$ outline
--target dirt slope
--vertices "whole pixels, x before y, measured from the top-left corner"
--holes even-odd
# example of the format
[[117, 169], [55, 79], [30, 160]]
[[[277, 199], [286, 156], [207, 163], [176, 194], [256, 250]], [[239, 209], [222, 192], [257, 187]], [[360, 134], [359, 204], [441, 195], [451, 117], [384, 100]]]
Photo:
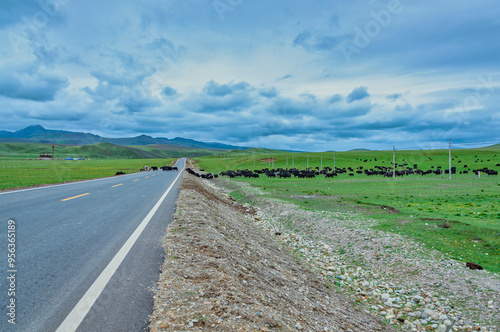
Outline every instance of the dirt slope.
[[174, 222], [168, 227], [168, 235], [164, 241], [166, 256], [155, 297], [154, 311], [151, 317], [150, 331], [214, 330], [220, 331], [393, 331], [390, 326], [382, 324], [379, 318], [357, 308], [353, 301], [329, 288], [323, 279], [319, 278], [297, 262], [290, 253], [253, 226], [256, 217], [253, 210], [236, 204], [228, 197], [215, 192], [206, 182], [186, 173], [183, 180]]

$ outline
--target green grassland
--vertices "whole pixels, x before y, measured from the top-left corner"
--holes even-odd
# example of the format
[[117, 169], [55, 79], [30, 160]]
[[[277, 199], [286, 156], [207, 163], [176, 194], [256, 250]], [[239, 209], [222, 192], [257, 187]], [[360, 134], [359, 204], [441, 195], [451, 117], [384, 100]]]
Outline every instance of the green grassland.
[[[500, 272], [500, 176], [481, 175], [480, 179], [470, 171], [484, 167], [500, 171], [500, 150], [498, 146], [488, 148], [452, 151], [452, 166], [457, 167], [457, 173], [463, 170], [469, 170], [469, 174], [453, 174], [451, 180], [446, 175], [411, 175], [394, 179], [355, 173], [352, 177], [345, 173], [335, 178], [318, 177], [311, 179], [293, 178], [289, 179], [269, 178], [262, 175], [257, 179], [236, 178], [237, 181], [246, 181], [261, 188], [268, 196], [280, 198], [297, 204], [305, 209], [324, 211], [353, 211], [380, 221], [377, 228], [405, 235], [447, 254], [458, 260], [475, 262], [492, 272]], [[289, 168], [293, 165], [297, 168], [333, 166], [333, 152], [323, 153], [299, 153], [267, 152], [247, 150], [233, 152], [223, 157], [204, 157], [196, 160], [198, 166], [212, 172], [240, 169], [250, 169], [275, 168]], [[392, 151], [353, 151], [335, 153], [335, 166], [339, 168], [347, 167], [369, 169], [378, 166], [392, 167]], [[448, 150], [427, 150], [423, 151], [396, 151], [396, 162], [399, 170], [416, 164], [421, 170], [434, 169], [438, 166], [448, 169]], [[245, 200], [241, 193], [235, 192], [235, 198]]]
[[[334, 166], [341, 168], [350, 166], [354, 169], [359, 167], [370, 168], [381, 166], [392, 168], [393, 151], [360, 151], [309, 153], [295, 153], [272, 150], [254, 149], [235, 150], [220, 156], [212, 156], [201, 159], [203, 166], [214, 172], [223, 171], [229, 169], [253, 169], [271, 168], [274, 164], [274, 168], [294, 168], [305, 169], [309, 164], [309, 167]], [[456, 150], [452, 150], [452, 166], [456, 167], [457, 171], [487, 167], [491, 169], [500, 169], [495, 165], [500, 163], [500, 145], [496, 145], [489, 148]], [[435, 170], [439, 165], [444, 169], [448, 168], [448, 150], [405, 150], [396, 152], [396, 164], [400, 165], [407, 164], [411, 167], [416, 163], [420, 169], [428, 170], [433, 166]], [[403, 169], [408, 166], [399, 166], [397, 170]]]
[[[145, 165], [158, 166], [170, 165], [175, 158], [186, 156], [195, 157], [220, 153], [220, 150], [208, 150], [193, 148], [188, 148], [170, 145], [134, 146], [122, 146], [105, 143], [100, 143], [80, 146], [66, 145], [56, 145], [54, 150], [56, 160], [37, 160], [40, 154], [52, 154], [52, 144], [24, 143], [0, 143], [0, 190], [14, 188], [18, 188], [98, 178], [102, 177], [113, 176], [120, 171], [125, 173], [136, 172]], [[65, 158], [83, 158], [86, 160], [65, 160]]]
[[[53, 144], [23, 143], [0, 143], [0, 190], [12, 188], [17, 188], [97, 178], [115, 175], [119, 171], [127, 173], [135, 172], [145, 165], [163, 166], [168, 165], [176, 158], [185, 157], [196, 157], [219, 154], [224, 150], [214, 150], [167, 145], [123, 146], [106, 143], [100, 143], [80, 146], [70, 145], [54, 145], [54, 152], [56, 160], [37, 160], [41, 154], [52, 154]], [[64, 160], [67, 158], [82, 158], [86, 160]]]
[[164, 158], [162, 159], [116, 159], [94, 160], [31, 160], [9, 159], [0, 159], [0, 190], [11, 188], [17, 188], [59, 183], [99, 178], [113, 176], [118, 172], [130, 173], [139, 171], [139, 169], [146, 165], [159, 167], [171, 164], [176, 159], [170, 158]]

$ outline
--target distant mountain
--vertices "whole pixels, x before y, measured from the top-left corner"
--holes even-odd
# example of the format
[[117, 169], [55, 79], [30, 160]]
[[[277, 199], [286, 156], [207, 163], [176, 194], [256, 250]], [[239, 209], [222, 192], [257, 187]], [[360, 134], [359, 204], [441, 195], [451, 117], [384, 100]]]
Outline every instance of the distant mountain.
[[150, 136], [144, 135], [128, 138], [109, 138], [103, 137], [90, 133], [74, 132], [59, 130], [50, 130], [38, 125], [32, 125], [15, 132], [4, 131], [0, 131], [0, 143], [45, 143], [75, 145], [86, 145], [100, 143], [110, 143], [115, 145], [130, 146], [136, 146], [155, 145], [159, 144], [166, 145], [173, 145], [192, 148], [205, 149], [230, 150], [245, 150], [249, 148], [245, 147], [241, 147], [214, 142], [202, 142], [194, 140], [177, 137], [173, 139], [163, 138], [162, 137], [154, 138]]
[[12, 132], [0, 130], [0, 138], [8, 138], [12, 137], [13, 132], [12, 134]]
[[11, 137], [16, 138], [29, 138], [36, 137], [48, 133], [59, 132], [57, 131], [50, 131], [39, 125], [32, 125], [18, 131], [14, 132], [13, 132]]

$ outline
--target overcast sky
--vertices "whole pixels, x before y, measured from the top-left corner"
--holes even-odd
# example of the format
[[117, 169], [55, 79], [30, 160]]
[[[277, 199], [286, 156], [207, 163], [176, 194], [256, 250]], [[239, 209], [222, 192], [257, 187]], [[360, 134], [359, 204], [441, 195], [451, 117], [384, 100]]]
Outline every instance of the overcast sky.
[[496, 0], [432, 0], [350, 0], [274, 0], [134, 0], [5, 0], [0, 3], [0, 130], [14, 131], [37, 123], [49, 129], [91, 132], [105, 137], [125, 137], [146, 134], [155, 137], [180, 137], [246, 146], [313, 151], [346, 150], [357, 148], [381, 149], [447, 147], [448, 137], [455, 143], [487, 145], [500, 142], [500, 6]]

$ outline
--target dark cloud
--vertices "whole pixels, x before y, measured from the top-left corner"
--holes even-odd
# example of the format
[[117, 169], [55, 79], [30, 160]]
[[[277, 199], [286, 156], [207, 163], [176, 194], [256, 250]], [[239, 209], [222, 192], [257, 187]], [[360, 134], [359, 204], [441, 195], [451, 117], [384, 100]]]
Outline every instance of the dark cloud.
[[68, 86], [68, 81], [67, 79], [54, 74], [38, 71], [32, 72], [28, 70], [26, 71], [18, 71], [14, 69], [11, 71], [5, 68], [0, 69], [0, 95], [10, 98], [17, 99], [35, 101], [41, 102], [54, 100], [57, 93], [62, 89]]
[[90, 74], [101, 82], [105, 82], [112, 85], [123, 86], [128, 86], [141, 84], [144, 78], [152, 74], [155, 69], [145, 65], [138, 57], [131, 53], [125, 52], [118, 49], [108, 49], [100, 54], [100, 62], [98, 68], [91, 70]]
[[163, 88], [162, 93], [163, 95], [168, 97], [172, 97], [176, 95], [177, 95], [177, 91], [174, 89], [168, 86], [167, 86]]
[[392, 130], [405, 127], [409, 124], [408, 118], [388, 118], [377, 121], [373, 122], [369, 122], [363, 123], [359, 125], [354, 126], [350, 129], [357, 130], [367, 130], [371, 131], [378, 130], [388, 130], [386, 129]]
[[35, 39], [31, 41], [31, 49], [34, 57], [36, 57], [36, 66], [39, 67], [45, 66], [50, 67], [55, 67], [59, 65], [69, 65], [86, 66], [80, 54], [73, 53], [63, 46], [58, 46], [54, 47], [50, 46], [48, 41], [45, 41], [43, 37], [39, 36], [39, 40]]
[[132, 90], [129, 94], [125, 96], [121, 96], [117, 105], [116, 112], [120, 114], [124, 112], [130, 114], [145, 112], [151, 108], [156, 107], [162, 105], [159, 99], [150, 95], [147, 92], [139, 90]]
[[220, 97], [239, 92], [248, 90], [251, 86], [245, 82], [240, 82], [235, 84], [231, 83], [225, 84], [219, 84], [211, 79], [205, 86], [203, 90], [208, 95]]
[[309, 45], [312, 38], [312, 34], [310, 33], [311, 32], [305, 31], [296, 36], [296, 37], [293, 42], [293, 46], [301, 46], [305, 48], [309, 48]]
[[48, 121], [52, 122], [55, 121], [59, 121], [63, 123], [72, 122], [84, 121], [88, 117], [85, 113], [80, 111], [76, 112], [69, 112], [66, 110], [55, 110], [52, 108], [47, 107], [42, 110], [31, 110], [25, 115], [31, 119], [37, 120]]
[[341, 42], [343, 38], [335, 36], [330, 36], [326, 35], [322, 36], [318, 35], [314, 35], [308, 31], [304, 31], [295, 37], [293, 42], [293, 46], [297, 47], [298, 46], [303, 47], [307, 51], [312, 52], [317, 51], [321, 52], [334, 50]]
[[402, 94], [398, 93], [394, 94], [393, 94], [386, 96], [386, 99], [391, 101], [395, 101], [401, 98], [402, 96]]
[[342, 100], [342, 96], [338, 94], [336, 94], [332, 96], [328, 99], [328, 103], [333, 104], [338, 102]]
[[335, 28], [340, 28], [339, 18], [337, 14], [336, 16], [335, 14], [331, 16], [328, 22], [330, 27]]
[[87, 86], [81, 90], [86, 93], [92, 100], [103, 103], [107, 100], [112, 100], [119, 97], [122, 91], [120, 88], [105, 81], [99, 81], [98, 85], [93, 89]]
[[293, 77], [294, 76], [290, 74], [286, 74], [288, 75], [285, 75], [277, 79], [276, 81], [280, 81], [288, 79]]
[[156, 39], [151, 42], [145, 44], [143, 48], [149, 52], [153, 52], [160, 58], [169, 58], [176, 61], [178, 60], [186, 53], [187, 49], [186, 47], [181, 45], [177, 46], [171, 41], [163, 37], [161, 37]]
[[[350, 104], [343, 102], [345, 98], [340, 95], [335, 95], [328, 98], [321, 98], [311, 93], [304, 93], [294, 97], [286, 97], [277, 94], [274, 87], [265, 90], [256, 88], [245, 82], [241, 83], [221, 83], [214, 81], [209, 81], [200, 93], [187, 97], [181, 102], [182, 114], [175, 124], [190, 132], [206, 135], [203, 128], [210, 128], [214, 139], [223, 140], [229, 136], [233, 143], [238, 142], [242, 144], [257, 138], [264, 138], [271, 139], [278, 136], [291, 138], [300, 135], [321, 135], [333, 139], [338, 132], [347, 137], [349, 130], [352, 126], [353, 121], [370, 113], [373, 107], [369, 99]], [[362, 138], [363, 134], [351, 129], [350, 136]]]
[[359, 88], [355, 88], [346, 98], [347, 103], [351, 103], [358, 100], [361, 100], [370, 96], [368, 92], [366, 87], [357, 87]]
[[33, 0], [26, 0], [22, 1], [12, 0], [3, 0], [0, 6], [0, 28], [21, 22], [23, 21], [23, 18], [28, 19], [32, 17], [37, 11], [42, 11], [42, 7], [40, 6], [39, 1]]
[[273, 98], [277, 96], [277, 91], [275, 87], [271, 87], [273, 88], [263, 89], [261, 89], [259, 93], [260, 93], [261, 96], [268, 98]]
[[206, 83], [202, 91], [182, 100], [181, 103], [182, 107], [197, 113], [226, 114], [223, 116], [231, 116], [230, 112], [241, 112], [248, 109], [254, 104], [259, 102], [260, 94], [256, 89], [246, 82], [231, 83], [221, 84], [213, 80]]

